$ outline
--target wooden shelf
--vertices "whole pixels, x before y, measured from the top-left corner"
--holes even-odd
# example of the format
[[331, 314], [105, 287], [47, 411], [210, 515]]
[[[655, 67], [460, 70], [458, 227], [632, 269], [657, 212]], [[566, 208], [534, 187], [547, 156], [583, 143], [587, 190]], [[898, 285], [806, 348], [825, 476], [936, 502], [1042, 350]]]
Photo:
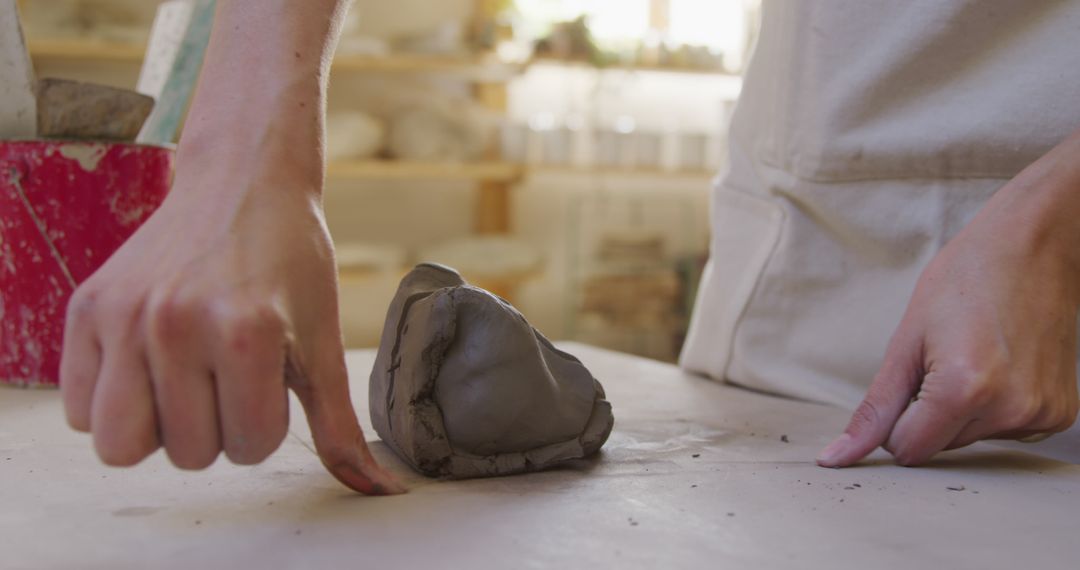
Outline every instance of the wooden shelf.
[[50, 39], [48, 40], [28, 40], [28, 47], [32, 57], [36, 62], [40, 60], [61, 60], [77, 62], [141, 63], [145, 50], [144, 46], [120, 43], [77, 39]]
[[651, 72], [709, 76], [740, 79], [740, 76], [718, 68], [702, 68], [633, 64], [615, 64], [599, 66], [583, 61], [548, 58], [533, 58], [528, 64], [533, 65], [548, 65], [579, 69], [592, 70], [598, 72], [623, 72], [627, 73], [640, 72]]
[[333, 69], [341, 71], [368, 72], [442, 74], [464, 76], [480, 81], [489, 82], [504, 82], [522, 73], [528, 64], [502, 61], [491, 55], [456, 56], [421, 55], [413, 54], [397, 54], [390, 56], [357, 55], [340, 53], [334, 58]]
[[708, 169], [696, 170], [667, 170], [656, 168], [628, 168], [597, 166], [587, 167], [544, 165], [530, 165], [501, 161], [466, 162], [436, 162], [381, 160], [359, 160], [355, 161], [333, 161], [328, 166], [328, 176], [339, 179], [424, 180], [439, 180], [514, 183], [529, 175], [553, 175], [619, 177], [625, 176], [636, 177], [646, 176], [688, 178], [714, 178], [717, 170]]
[[361, 161], [339, 161], [331, 162], [328, 167], [328, 176], [337, 179], [419, 180], [439, 180], [512, 183], [520, 179], [524, 173], [524, 168], [520, 164], [496, 161], [456, 163], [383, 160], [365, 160]]
[[635, 167], [597, 166], [588, 167], [547, 165], [525, 165], [527, 174], [547, 175], [591, 176], [598, 177], [658, 177], [681, 178], [714, 178], [719, 169], [678, 169], [672, 170], [650, 167]]
[[[347, 72], [413, 73], [460, 75], [479, 82], [504, 82], [521, 73], [527, 64], [504, 62], [492, 56], [482, 55], [460, 57], [404, 54], [380, 56], [340, 54], [335, 57], [332, 69]], [[141, 45], [117, 43], [82, 39], [42, 39], [29, 41], [29, 49], [34, 62], [55, 61], [80, 62], [96, 62], [138, 64], [142, 61], [145, 48]]]

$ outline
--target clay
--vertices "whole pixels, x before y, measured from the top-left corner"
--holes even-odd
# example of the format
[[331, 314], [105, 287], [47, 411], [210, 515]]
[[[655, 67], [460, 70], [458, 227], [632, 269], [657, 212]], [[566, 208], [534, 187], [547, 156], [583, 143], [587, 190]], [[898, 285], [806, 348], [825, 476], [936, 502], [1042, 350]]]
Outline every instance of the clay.
[[371, 419], [378, 434], [403, 459], [418, 471], [430, 477], [459, 478], [493, 476], [540, 470], [568, 460], [596, 454], [609, 435], [615, 419], [602, 387], [577, 358], [557, 349], [505, 301], [480, 288], [469, 286], [455, 270], [436, 264], [420, 264], [404, 277], [389, 309], [369, 387]]
[[37, 85], [38, 133], [40, 137], [75, 139], [99, 139], [123, 141], [133, 141], [154, 107], [154, 99], [130, 90], [68, 80], [47, 78], [39, 80]]

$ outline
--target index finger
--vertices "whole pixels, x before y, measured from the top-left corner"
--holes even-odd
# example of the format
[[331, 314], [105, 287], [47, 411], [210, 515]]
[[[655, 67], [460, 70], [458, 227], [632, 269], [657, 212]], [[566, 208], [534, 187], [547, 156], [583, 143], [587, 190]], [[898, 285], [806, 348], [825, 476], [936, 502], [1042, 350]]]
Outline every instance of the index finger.
[[286, 364], [286, 382], [298, 397], [304, 409], [312, 434], [317, 453], [326, 469], [338, 480], [349, 488], [367, 495], [383, 495], [404, 493], [406, 489], [392, 475], [377, 464], [368, 447], [351, 402], [344, 362], [332, 371], [317, 371], [309, 377], [289, 360]]
[[844, 467], [856, 463], [886, 441], [892, 432], [895, 424], [907, 407], [918, 386], [918, 375], [920, 366], [919, 351], [895, 339], [889, 349], [884, 363], [875, 378], [864, 399], [857, 408], [844, 432], [818, 454], [817, 463], [824, 467]]

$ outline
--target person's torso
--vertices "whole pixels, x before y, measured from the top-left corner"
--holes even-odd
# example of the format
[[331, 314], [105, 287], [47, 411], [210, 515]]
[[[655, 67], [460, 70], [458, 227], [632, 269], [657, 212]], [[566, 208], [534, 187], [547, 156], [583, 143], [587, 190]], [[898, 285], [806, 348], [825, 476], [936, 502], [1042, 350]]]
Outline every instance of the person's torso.
[[762, 30], [732, 124], [730, 162], [714, 194], [712, 256], [681, 362], [688, 368], [761, 389], [842, 404], [854, 404], [872, 378], [921, 269], [997, 188], [1080, 126], [1080, 1], [989, 2], [979, 1], [804, 0], [765, 2]]

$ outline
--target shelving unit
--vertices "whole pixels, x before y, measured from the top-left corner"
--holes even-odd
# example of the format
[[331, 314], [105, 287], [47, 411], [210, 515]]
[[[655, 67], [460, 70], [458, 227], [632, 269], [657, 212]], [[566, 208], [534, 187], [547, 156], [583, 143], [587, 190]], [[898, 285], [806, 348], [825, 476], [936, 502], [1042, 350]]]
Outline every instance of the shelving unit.
[[[527, 63], [507, 62], [488, 55], [439, 56], [435, 55], [395, 54], [382, 56], [353, 54], [338, 54], [332, 64], [332, 71], [344, 72], [420, 73], [454, 75], [477, 81], [491, 82], [506, 81], [526, 70]], [[35, 62], [63, 61], [75, 62], [141, 64], [146, 46], [141, 45], [78, 39], [45, 39], [29, 41], [29, 48]]]
[[[404, 181], [434, 180], [473, 183], [476, 187], [474, 229], [477, 234], [502, 235], [510, 233], [511, 189], [525, 174], [524, 166], [502, 160], [497, 149], [492, 147], [481, 161], [461, 163], [384, 160], [335, 161], [328, 165], [327, 173], [330, 178], [341, 180]], [[332, 63], [332, 73], [413, 74], [437, 75], [450, 77], [471, 83], [475, 100], [491, 111], [502, 113], [506, 111], [506, 83], [527, 69], [527, 63], [502, 61], [491, 53], [447, 56], [415, 54], [395, 54], [382, 56], [339, 53]], [[144, 56], [145, 46], [88, 39], [58, 39], [30, 38], [28, 47], [35, 64], [41, 66], [58, 63], [140, 65]], [[488, 286], [509, 297], [518, 284], [530, 276], [514, 275], [491, 280]]]
[[35, 63], [55, 61], [103, 63], [127, 63], [134, 64], [141, 63], [144, 55], [145, 46], [83, 39], [57, 39], [39, 40], [29, 39], [28, 48]]
[[583, 167], [571, 166], [543, 165], [541, 166], [527, 166], [522, 170], [531, 174], [547, 175], [588, 176], [597, 178], [636, 177], [651, 177], [662, 176], [666, 178], [689, 179], [707, 179], [715, 177], [716, 173], [715, 169], [690, 169], [668, 170], [659, 168], [645, 167], [623, 168], [612, 166], [599, 166]]
[[630, 65], [626, 64], [615, 64], [603, 66], [597, 66], [587, 62], [555, 58], [537, 58], [530, 61], [529, 64], [552, 64], [566, 67], [592, 69], [603, 72], [656, 72], [728, 77], [736, 79], [741, 77], [718, 68], [714, 69], [708, 68], [651, 65], [637, 64]]
[[337, 178], [392, 180], [442, 180], [484, 182], [507, 184], [511, 184], [519, 180], [524, 174], [524, 169], [521, 165], [514, 163], [495, 161], [456, 163], [450, 162], [422, 162], [387, 160], [365, 160], [363, 161], [341, 161], [331, 162], [328, 167], [328, 175]]
[[489, 55], [467, 56], [441, 56], [406, 54], [399, 54], [383, 56], [347, 54], [338, 54], [331, 65], [333, 71], [444, 74], [449, 74], [466, 78], [476, 81], [493, 82], [501, 82], [506, 81], [523, 72], [527, 67], [527, 63], [506, 62]]

